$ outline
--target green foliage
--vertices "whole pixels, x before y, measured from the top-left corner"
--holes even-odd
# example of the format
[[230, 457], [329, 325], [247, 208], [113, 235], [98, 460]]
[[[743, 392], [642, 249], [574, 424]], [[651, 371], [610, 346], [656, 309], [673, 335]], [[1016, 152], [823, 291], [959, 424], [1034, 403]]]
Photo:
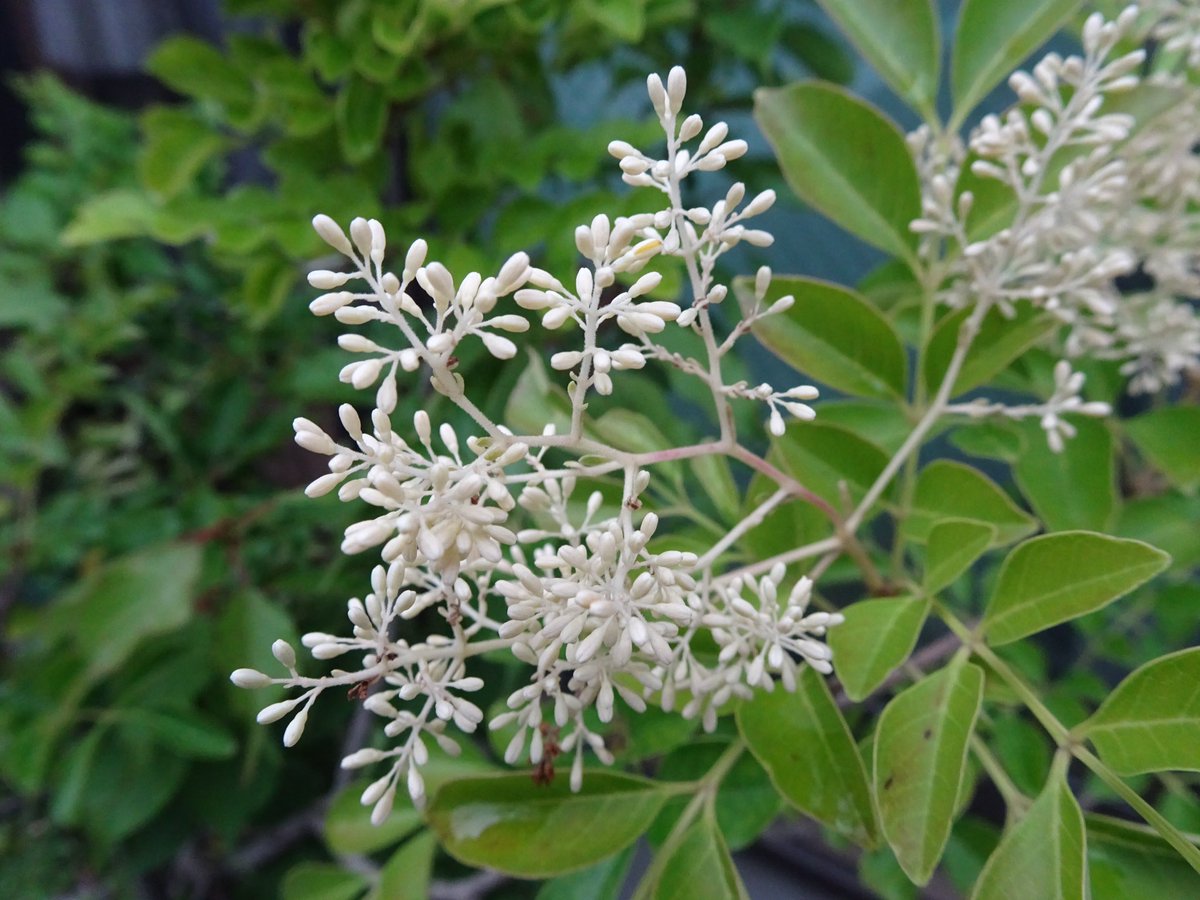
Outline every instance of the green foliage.
[[762, 89], [756, 94], [755, 110], [758, 123], [774, 149], [782, 171], [790, 186], [802, 199], [858, 237], [904, 259], [911, 258], [916, 238], [907, 225], [920, 214], [918, 177], [899, 128], [880, 111], [842, 89], [822, 82], [805, 82], [774, 90]]
[[[746, 897], [730, 852], [752, 844], [783, 808], [821, 824], [829, 844], [862, 848], [860, 878], [885, 897], [910, 897], [939, 869], [971, 897], [1180, 897], [1198, 894], [1195, 778], [1200, 718], [1196, 641], [1200, 415], [1191, 392], [1123, 421], [1071, 420], [1079, 434], [1055, 454], [1037, 424], [966, 420], [949, 441], [973, 460], [945, 459], [947, 420], [916, 434], [934, 398], [985, 389], [1044, 399], [1059, 322], [1017, 297], [1013, 315], [936, 306], [939, 272], [908, 223], [922, 213], [918, 172], [898, 127], [877, 109], [826, 81], [774, 86], [799, 64], [816, 76], [847, 81], [854, 68], [830, 33], [771, 1], [736, 9], [715, 0], [324, 1], [304, 4], [246, 0], [230, 8], [264, 18], [262, 36], [235, 35], [223, 49], [189, 37], [165, 41], [147, 65], [183, 101], [131, 116], [89, 104], [47, 77], [22, 84], [38, 133], [25, 173], [0, 200], [0, 484], [0, 587], [15, 586], [0, 693], [0, 776], [19, 804], [19, 823], [48, 833], [34, 849], [18, 827], [1, 833], [0, 883], [59, 895], [93, 872], [117, 893], [201, 847], [223, 866], [285, 816], [321, 822], [318, 833], [246, 877], [241, 895], [323, 900], [428, 896], [431, 882], [477, 865], [544, 885], [506, 885], [506, 897], [613, 898], [625, 891], [635, 842], [644, 837], [656, 850], [637, 897]], [[321, 550], [347, 521], [334, 501], [301, 502], [294, 488], [316, 474], [289, 450], [291, 417], [356, 397], [335, 382], [342, 354], [319, 348], [307, 317], [290, 314], [299, 276], [327, 252], [306, 226], [313, 213], [377, 215], [394, 233], [434, 235], [441, 258], [480, 268], [525, 245], [549, 269], [575, 259], [572, 227], [596, 214], [649, 209], [617, 188], [598, 151], [611, 137], [651, 141], [657, 130], [615, 112], [636, 81], [683, 56], [698, 105], [749, 110], [741, 85], [762, 82], [753, 111], [797, 197], [892, 258], [856, 290], [792, 274], [773, 278], [766, 301], [795, 296], [788, 313], [756, 320], [752, 331], [778, 362], [850, 399], [823, 399], [817, 416], [737, 459], [702, 454], [664, 463], [647, 495], [669, 510], [656, 541], [687, 549], [730, 537], [720, 560], [732, 569], [854, 533], [842, 559], [797, 554], [795, 570], [821, 573], [813, 606], [845, 615], [828, 633], [837, 685], [805, 666], [795, 687], [726, 698], [715, 735], [699, 738], [659, 692], [642, 715], [619, 702], [613, 722], [592, 724], [626, 772], [588, 770], [576, 794], [565, 771], [543, 786], [523, 772], [499, 771], [504, 729], [422, 769], [432, 801], [421, 811], [402, 798], [381, 827], [359, 802], [369, 778], [323, 796], [350, 709], [312, 726], [312, 748], [283, 755], [251, 720], [281, 689], [246, 695], [226, 682], [234, 667], [272, 669], [271, 640], [325, 627], [360, 585], [352, 564]], [[871, 66], [925, 120], [953, 132], [1012, 68], [1067, 21], [1078, 4], [965, 0], [951, 48], [951, 123], [936, 122], [942, 41], [931, 2], [819, 1]], [[598, 399], [583, 436], [636, 453], [699, 443], [712, 431], [676, 374], [629, 374], [636, 410]], [[464, 355], [461, 366], [495, 383], [488, 401], [517, 429], [569, 428], [571, 403], [536, 352], [505, 369]], [[971, 239], [1011, 225], [1018, 198], [968, 170], [954, 190], [975, 192]], [[559, 125], [561, 87], [591, 82], [598, 120], [578, 128]], [[522, 679], [505, 656], [487, 652], [488, 706], [500, 708]], [[776, 468], [833, 511], [794, 498], [753, 521]], [[444, 397], [414, 389], [394, 415], [456, 420]], [[1120, 103], [1145, 127], [1174, 97], [1141, 89]], [[1124, 375], [1097, 362], [1088, 385], [1119, 406]], [[913, 654], [947, 631], [960, 644], [927, 665]], [[987, 778], [1007, 808], [1003, 830], [995, 810], [972, 797]], [[620, 478], [597, 480], [605, 513], [622, 505]], [[253, 150], [267, 177], [249, 184], [238, 167]], [[1150, 829], [1092, 812], [1097, 805], [1142, 816]], [[662, 296], [682, 291], [683, 274], [667, 270]], [[761, 361], [728, 359], [751, 383]], [[1047, 171], [1055, 179], [1078, 148], [1066, 149]], [[753, 285], [735, 283], [744, 310], [752, 305]]]

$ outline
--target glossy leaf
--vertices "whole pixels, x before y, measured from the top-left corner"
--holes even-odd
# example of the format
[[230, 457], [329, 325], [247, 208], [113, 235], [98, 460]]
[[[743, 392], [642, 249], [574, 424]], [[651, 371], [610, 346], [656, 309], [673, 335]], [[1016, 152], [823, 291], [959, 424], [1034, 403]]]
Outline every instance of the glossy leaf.
[[937, 12], [931, 0], [819, 0], [820, 4], [891, 87], [919, 111], [932, 111], [937, 97], [941, 51]]
[[995, 527], [997, 543], [1004, 544], [1018, 540], [1035, 530], [1037, 524], [1015, 504], [997, 485], [975, 469], [957, 462], [938, 460], [926, 466], [918, 476], [912, 509], [902, 528], [907, 539], [926, 542], [934, 526], [948, 518], [985, 522]]
[[960, 122], [1004, 78], [1035, 50], [1053, 36], [1080, 4], [1080, 0], [965, 0], [960, 11], [952, 57], [951, 82], [956, 121]]
[[353, 78], [338, 94], [335, 104], [335, 112], [342, 149], [347, 161], [351, 163], [360, 163], [372, 155], [380, 144], [386, 123], [388, 107], [385, 87], [363, 78]]
[[425, 830], [411, 838], [396, 850], [380, 870], [378, 883], [363, 900], [425, 900], [429, 895], [429, 886], [437, 844], [435, 836], [431, 831]]
[[1091, 740], [1103, 760], [1119, 774], [1128, 775], [1167, 770], [1200, 771], [1200, 676], [1200, 648], [1191, 648], [1161, 657], [1144, 665], [1125, 678], [1107, 698], [1095, 714], [1076, 730]]
[[590, 867], [570, 874], [559, 876], [545, 883], [538, 892], [536, 900], [618, 900], [634, 853], [634, 848], [630, 847]]
[[1171, 558], [1160, 550], [1138, 541], [1120, 539], [1089, 532], [1076, 531], [1045, 535], [1023, 542], [1005, 560], [981, 625], [990, 644], [1001, 645], [1099, 609], [1148, 580], [1167, 566]]
[[580, 793], [571, 793], [567, 778], [561, 776], [548, 786], [535, 785], [528, 774], [466, 778], [448, 782], [437, 792], [427, 812], [427, 820], [439, 836], [446, 851], [468, 865], [489, 867], [518, 877], [543, 878], [590, 866], [629, 845], [648, 828], [668, 796], [653, 783], [640, 778], [608, 772], [587, 772]]
[[1088, 856], [1091, 878], [1092, 900], [1128, 900], [1132, 898], [1179, 898], [1200, 896], [1200, 875], [1160, 836], [1151, 830], [1120, 819], [1090, 813], [1085, 816], [1088, 840]]
[[360, 874], [336, 865], [325, 863], [303, 862], [291, 868], [284, 877], [280, 890], [281, 900], [353, 900], [360, 895], [367, 885], [366, 879]]
[[1112, 436], [1104, 422], [1092, 418], [1069, 417], [1077, 432], [1075, 437], [1067, 440], [1062, 451], [1057, 454], [1049, 448], [1039, 424], [1035, 420], [1024, 423], [1025, 451], [1016, 461], [1013, 471], [1019, 487], [1047, 528], [1056, 531], [1075, 529], [1108, 531], [1117, 510], [1117, 495], [1114, 450]]
[[1008, 830], [986, 864], [972, 894], [973, 900], [1007, 900], [1014, 897], [1036, 897], [1057, 900], [1082, 900], [1089, 896], [1086, 859], [1087, 843], [1082, 812], [1062, 776], [1052, 776], [1045, 788], [1022, 819]]
[[1138, 448], [1167, 478], [1172, 484], [1186, 492], [1193, 492], [1200, 484], [1200, 454], [1196, 446], [1196, 435], [1200, 435], [1200, 406], [1176, 406], [1155, 410], [1122, 423]]
[[702, 816], [685, 831], [682, 840], [663, 864], [651, 895], [656, 900], [690, 900], [701, 897], [717, 900], [747, 900], [748, 896], [715, 820], [709, 816]]
[[[1007, 318], [997, 309], [990, 310], [985, 316], [966, 359], [956, 379], [950, 396], [954, 397], [987, 383], [1059, 325], [1051, 316], [1023, 303], [1018, 305], [1013, 318]], [[927, 390], [932, 394], [936, 393], [944, 378], [958, 342], [960, 328], [972, 311], [968, 308], [945, 315], [937, 324], [924, 351], [922, 369]]]
[[864, 765], [852, 736], [821, 675], [806, 667], [801, 674], [795, 693], [777, 689], [770, 693], [760, 692], [737, 709], [738, 728], [753, 754], [767, 771], [780, 794], [797, 808], [863, 846], [875, 844], [877, 828]]
[[829, 631], [827, 641], [832, 651], [835, 671], [847, 696], [854, 701], [861, 701], [871, 694], [912, 653], [928, 612], [928, 602], [923, 599], [903, 597], [884, 599], [872, 599], [853, 604], [841, 609], [846, 621]]
[[788, 184], [806, 202], [858, 237], [895, 255], [912, 259], [917, 237], [909, 229], [909, 223], [920, 215], [920, 190], [916, 171], [900, 129], [877, 109], [838, 87], [818, 82], [804, 82], [777, 89], [761, 89], [755, 93], [755, 115], [776, 156]]
[[805, 486], [838, 507], [842, 504], [839, 482], [844, 481], [852, 498], [858, 499], [866, 492], [886, 466], [888, 458], [884, 451], [844, 428], [824, 424], [819, 421], [790, 424], [785, 435], [774, 440], [769, 457], [773, 462]]
[[926, 677], [892, 699], [879, 718], [874, 751], [874, 783], [883, 833], [909, 878], [920, 885], [927, 883], [947, 843], [966, 766], [968, 745], [981, 704], [984, 680], [982, 670], [958, 657], [945, 668]]
[[998, 532], [996, 526], [990, 523], [963, 519], [950, 518], [937, 521], [928, 532], [923, 587], [927, 593], [934, 594], [952, 584], [995, 542]]
[[[757, 320], [754, 334], [778, 356], [800, 372], [841, 391], [856, 395], [898, 399], [904, 397], [908, 359], [900, 339], [888, 321], [860, 295], [838, 285], [804, 277], [776, 275], [772, 280], [765, 299], [768, 304], [786, 295], [792, 295], [796, 301], [788, 311]], [[735, 281], [735, 289], [744, 303], [752, 297], [754, 288], [751, 279], [743, 278]]]

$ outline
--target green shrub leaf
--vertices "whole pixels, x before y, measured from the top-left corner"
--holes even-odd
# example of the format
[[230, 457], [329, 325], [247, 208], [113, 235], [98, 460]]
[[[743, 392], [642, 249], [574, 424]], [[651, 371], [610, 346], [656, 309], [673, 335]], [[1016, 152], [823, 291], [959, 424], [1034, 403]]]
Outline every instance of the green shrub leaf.
[[807, 667], [802, 672], [795, 693], [779, 689], [770, 693], [760, 692], [737, 709], [737, 725], [751, 751], [766, 770], [781, 795], [800, 810], [862, 845], [874, 845], [877, 829], [864, 765], [852, 736], [821, 675]]
[[838, 87], [818, 82], [804, 82], [777, 89], [761, 89], [755, 93], [755, 117], [773, 148], [786, 179], [798, 196], [856, 236], [895, 255], [912, 260], [917, 236], [909, 230], [909, 223], [920, 215], [919, 181], [901, 130], [877, 109]]
[[437, 844], [435, 835], [430, 831], [424, 830], [407, 841], [392, 855], [380, 870], [378, 882], [363, 900], [424, 900], [429, 897], [429, 885]]
[[1099, 609], [1148, 580], [1169, 565], [1170, 556], [1145, 543], [1088, 532], [1077, 531], [1045, 535], [1023, 542], [1006, 559], [984, 617], [983, 628], [991, 645], [1002, 645]]
[[1015, 897], [1038, 897], [1059, 900], [1082, 900], [1089, 895], [1086, 859], [1087, 842], [1082, 812], [1062, 776], [1054, 775], [1022, 819], [1007, 832], [985, 866], [972, 894], [972, 900], [1008, 900]]
[[528, 774], [465, 778], [446, 783], [435, 795], [426, 816], [448, 853], [468, 865], [485, 866], [519, 877], [543, 878], [591, 866], [632, 843], [647, 829], [669, 795], [653, 783], [640, 778], [608, 772], [588, 772], [579, 793], [572, 793], [565, 777], [545, 786], [535, 785]]
[[744, 900], [748, 897], [714, 817], [705, 815], [689, 826], [678, 845], [662, 864], [651, 896], [657, 900], [682, 900], [701, 897], [717, 900]]
[[1076, 730], [1095, 744], [1100, 757], [1119, 774], [1128, 775], [1167, 770], [1200, 771], [1200, 676], [1200, 648], [1192, 648], [1161, 657], [1144, 665], [1125, 678], [1107, 698], [1095, 714]]
[[920, 885], [927, 883], [947, 843], [966, 766], [968, 745], [981, 704], [984, 680], [982, 670], [959, 657], [945, 668], [925, 678], [892, 699], [880, 717], [876, 732], [874, 756], [874, 783], [883, 833], [911, 880]]
[[[907, 358], [902, 342], [886, 318], [857, 293], [835, 284], [797, 276], [774, 276], [766, 297], [767, 304], [788, 294], [795, 298], [795, 304], [784, 313], [766, 317], [755, 322], [754, 333], [772, 351], [795, 369], [839, 390], [854, 395], [902, 399], [905, 392]], [[735, 289], [744, 304], [753, 294], [753, 284], [747, 277], [735, 281]]]
[[1013, 469], [1017, 483], [1035, 512], [1050, 530], [1059, 531], [1076, 529], [1108, 531], [1117, 510], [1117, 494], [1113, 438], [1104, 422], [1092, 418], [1069, 417], [1078, 434], [1066, 442], [1061, 452], [1052, 452], [1037, 421], [1022, 422], [1026, 450], [1017, 459]]
[[848, 697], [859, 702], [873, 692], [891, 672], [908, 658], [915, 646], [928, 611], [928, 603], [925, 599], [903, 598], [873, 599], [853, 604], [841, 610], [846, 621], [829, 631], [827, 641], [833, 653], [833, 661], [837, 675]]
[[784, 435], [773, 442], [769, 458], [777, 465], [804, 485], [836, 506], [840, 506], [842, 501], [839, 483], [844, 481], [852, 498], [856, 500], [864, 494], [887, 465], [888, 457], [881, 449], [844, 428], [815, 421], [792, 424]]
[[1200, 435], [1200, 406], [1179, 406], [1156, 410], [1124, 422], [1124, 427], [1139, 449], [1167, 478], [1172, 484], [1190, 494], [1200, 485], [1200, 454], [1196, 447], [1196, 435]]
[[930, 0], [819, 0], [821, 5], [897, 94], [923, 113], [932, 113], [937, 96], [941, 50], [936, 11]]
[[[966, 360], [955, 381], [951, 396], [956, 396], [987, 383], [1059, 325], [1051, 316], [1023, 303], [1018, 305], [1013, 318], [1008, 318], [995, 308], [986, 314]], [[932, 394], [937, 391], [944, 378], [958, 341], [960, 327], [971, 313], [971, 309], [962, 309], [944, 316], [938, 323], [930, 337], [923, 356], [922, 370], [927, 390]]]
[[1036, 527], [1034, 520], [1026, 514], [993, 482], [975, 469], [957, 462], [938, 460], [926, 466], [918, 477], [912, 509], [902, 526], [905, 535], [910, 541], [927, 542], [933, 527], [948, 518], [963, 519], [991, 524], [996, 530], [996, 541], [1001, 544], [1011, 543], [1031, 533]]
[[961, 122], [996, 85], [1061, 27], [1080, 4], [1080, 0], [965, 0], [960, 11], [952, 56], [951, 77], [955, 122]]
[[386, 123], [388, 107], [385, 87], [363, 78], [355, 77], [339, 93], [335, 102], [335, 113], [341, 145], [347, 161], [352, 164], [363, 162], [375, 152], [381, 141]]
[[950, 585], [964, 572], [995, 542], [998, 531], [994, 524], [964, 519], [944, 519], [936, 523], [928, 532], [923, 587], [927, 593], [934, 594]]

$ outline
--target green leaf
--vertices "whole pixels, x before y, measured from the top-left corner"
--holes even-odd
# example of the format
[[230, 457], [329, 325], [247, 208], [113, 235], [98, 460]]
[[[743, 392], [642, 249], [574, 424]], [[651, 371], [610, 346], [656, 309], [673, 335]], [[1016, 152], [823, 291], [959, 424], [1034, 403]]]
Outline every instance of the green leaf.
[[[754, 333], [769, 349], [795, 369], [845, 393], [901, 400], [905, 395], [907, 358], [903, 345], [887, 319], [858, 294], [837, 284], [796, 276], [774, 276], [764, 301], [766, 305], [786, 295], [794, 296], [796, 302], [787, 312], [759, 319], [754, 326]], [[744, 307], [753, 301], [753, 281], [748, 278], [738, 278], [733, 285]]]
[[1087, 843], [1082, 813], [1064, 778], [1057, 774], [1052, 776], [1045, 788], [1022, 819], [1008, 830], [985, 866], [972, 894], [972, 900], [1008, 900], [1015, 897], [1034, 897], [1058, 900], [1082, 900], [1089, 895], [1086, 861]]
[[749, 748], [768, 773], [780, 794], [797, 808], [859, 844], [870, 847], [876, 840], [877, 827], [865, 768], [846, 722], [833, 700], [823, 677], [807, 666], [801, 673], [795, 693], [778, 689], [770, 693], [760, 692], [737, 709], [738, 727]]
[[126, 189], [116, 189], [96, 194], [84, 200], [76, 210], [74, 217], [61, 234], [60, 239], [65, 246], [74, 247], [145, 235], [152, 229], [156, 213], [156, 209], [149, 196], [140, 190]]
[[1200, 406], [1178, 406], [1156, 410], [1126, 421], [1122, 424], [1138, 448], [1171, 483], [1186, 493], [1193, 493], [1200, 484], [1200, 452], [1197, 448], [1195, 436], [1200, 433]]
[[368, 884], [362, 875], [332, 864], [308, 862], [302, 862], [289, 869], [280, 887], [281, 900], [354, 900]]
[[[422, 823], [422, 817], [404, 791], [398, 792], [391, 815], [378, 827], [370, 822], [372, 808], [359, 802], [362, 792], [373, 779], [361, 779], [347, 786], [336, 795], [329, 807], [324, 821], [323, 836], [328, 847], [336, 854], [369, 854], [391, 846], [414, 832]], [[442, 785], [454, 779], [487, 773], [493, 768], [478, 751], [468, 745], [460, 756], [450, 756], [439, 750], [431, 751], [429, 760], [421, 769], [427, 793], [432, 794]]]
[[445, 850], [468, 865], [490, 867], [518, 877], [543, 878], [587, 867], [628, 846], [649, 827], [668, 795], [652, 782], [630, 776], [606, 772], [588, 772], [579, 793], [572, 793], [565, 777], [545, 786], [535, 785], [528, 774], [466, 778], [446, 783], [436, 794], [427, 812], [428, 823], [439, 835]]
[[804, 82], [777, 89], [761, 89], [755, 92], [755, 117], [773, 148], [785, 177], [798, 196], [856, 236], [888, 252], [912, 261], [917, 237], [909, 229], [909, 223], [920, 215], [920, 192], [916, 170], [900, 129], [879, 110], [838, 87], [818, 82]]
[[355, 77], [338, 93], [335, 103], [335, 112], [341, 146], [347, 162], [353, 164], [363, 162], [376, 151], [382, 138], [387, 119], [388, 105], [385, 87], [360, 77]]
[[160, 43], [147, 61], [148, 70], [172, 89], [179, 93], [198, 98], [214, 100], [241, 110], [254, 102], [254, 89], [249, 79], [242, 73], [215, 47], [201, 40], [190, 37], [172, 37]]
[[747, 900], [748, 895], [734, 865], [728, 849], [713, 817], [706, 814], [689, 826], [673, 853], [663, 862], [651, 896], [656, 900], [691, 900], [699, 897], [721, 900], [728, 898]]
[[[742, 753], [720, 782], [714, 804], [717, 823], [726, 842], [733, 851], [751, 844], [776, 817], [780, 810], [782, 802], [767, 773], [750, 753]], [[701, 738], [663, 757], [656, 774], [658, 780], [675, 782], [696, 781], [703, 778], [729, 746], [729, 740], [720, 738]], [[691, 797], [679, 796], [669, 799], [646, 835], [652, 846], [659, 846], [667, 837]]]
[[726, 523], [732, 525], [740, 520], [741, 494], [733, 478], [727, 458], [722, 455], [710, 454], [693, 458], [689, 463], [694, 477], [703, 488], [704, 494], [710, 498]]
[[927, 547], [923, 583], [924, 590], [931, 595], [949, 586], [975, 562], [997, 540], [997, 527], [991, 523], [953, 518], [937, 521], [927, 534]]
[[1051, 451], [1038, 421], [1022, 422], [1026, 450], [1016, 461], [1013, 470], [1018, 486], [1049, 530], [1058, 531], [1076, 529], [1108, 531], [1117, 510], [1117, 494], [1113, 438], [1105, 423], [1096, 419], [1070, 416], [1071, 423], [1077, 430], [1076, 436], [1068, 440], [1060, 454]]
[[429, 895], [429, 886], [437, 844], [435, 836], [431, 831], [424, 830], [404, 843], [389, 859], [380, 870], [379, 882], [366, 896], [363, 900], [425, 900]]
[[1200, 875], [1164, 840], [1150, 829], [1110, 817], [1090, 813], [1085, 816], [1088, 841], [1088, 855], [1093, 900], [1128, 900], [1132, 898], [1179, 898], [1200, 896]]
[[790, 424], [784, 436], [773, 440], [769, 459], [808, 488], [838, 507], [843, 504], [839, 483], [844, 481], [853, 501], [861, 498], [887, 465], [888, 457], [881, 449], [843, 428], [818, 421]]
[[1080, 0], [965, 0], [960, 12], [952, 55], [951, 76], [955, 129], [1001, 79], [1007, 77], [1023, 60], [1055, 34], [1080, 4]]
[[1194, 526], [1200, 519], [1200, 497], [1188, 497], [1172, 492], [1164, 495], [1126, 500], [1121, 508], [1115, 534], [1144, 541], [1162, 549], [1172, 557], [1172, 570], [1183, 573], [1200, 563], [1200, 530]]
[[158, 711], [147, 709], [125, 709], [120, 711], [120, 725], [147, 736], [157, 744], [181, 756], [202, 759], [227, 759], [237, 751], [237, 741], [216, 723], [197, 713], [187, 710]]
[[1200, 676], [1200, 648], [1192, 648], [1163, 656], [1140, 667], [1121, 682], [1092, 717], [1075, 730], [1091, 740], [1104, 762], [1120, 774], [1129, 775], [1168, 770], [1200, 771]]
[[78, 651], [87, 662], [88, 677], [94, 679], [110, 674], [120, 667], [147, 637], [172, 631], [191, 618], [193, 593], [199, 575], [201, 550], [197, 544], [166, 544], [116, 560], [94, 571], [79, 582], [59, 603], [53, 611], [53, 628], [73, 641]]
[[[270, 651], [273, 641], [284, 638], [295, 646], [299, 641], [294, 625], [284, 610], [257, 591], [249, 590], [228, 596], [225, 607], [217, 621], [214, 648], [214, 668], [223, 673], [230, 673], [238, 668], [247, 667], [266, 672], [278, 671], [278, 663]], [[247, 722], [253, 721], [261, 708], [282, 698], [286, 690], [282, 685], [248, 691], [229, 684], [227, 707], [238, 711]]]
[[936, 10], [930, 0], [819, 0], [820, 4], [897, 94], [927, 116], [933, 116], [938, 89], [941, 49]]
[[876, 730], [874, 758], [874, 783], [883, 833], [909, 878], [918, 885], [927, 883], [947, 843], [966, 766], [968, 745], [981, 704], [984, 680], [982, 671], [959, 656], [943, 669], [919, 681], [894, 698], [883, 711]]
[[207, 124], [186, 110], [175, 107], [158, 106], [147, 110], [141, 118], [142, 139], [138, 159], [138, 172], [143, 184], [162, 198], [173, 197], [183, 191], [195, 178], [205, 164], [227, 146], [227, 140]]
[[828, 632], [827, 642], [833, 653], [833, 661], [837, 675], [848, 697], [855, 701], [861, 701], [871, 694], [912, 653], [928, 612], [928, 602], [923, 599], [904, 597], [891, 599], [872, 599], [853, 604], [842, 609], [845, 621]]
[[1005, 544], [1018, 540], [1036, 529], [1036, 522], [1026, 514], [993, 482], [976, 470], [963, 464], [946, 460], [938, 460], [925, 467], [918, 477], [911, 513], [901, 526], [907, 539], [919, 542], [927, 541], [933, 528], [946, 519], [963, 519], [991, 524], [996, 528], [996, 543]]
[[[997, 309], [993, 308], [985, 316], [964, 364], [960, 370], [950, 396], [954, 397], [985, 384], [1057, 327], [1058, 323], [1050, 316], [1025, 303], [1018, 303], [1013, 318], [1007, 318]], [[930, 337], [923, 356], [922, 369], [926, 387], [930, 394], [936, 393], [943, 380], [958, 342], [960, 328], [971, 313], [970, 307], [946, 315], [938, 323]]]
[[538, 892], [536, 900], [618, 900], [634, 853], [634, 848], [630, 847], [588, 868], [547, 881]]
[[330, 804], [324, 820], [324, 841], [335, 854], [368, 854], [395, 844], [418, 829], [422, 825], [421, 814], [410, 804], [400, 803], [379, 827], [370, 823], [371, 807], [361, 805], [360, 796], [371, 780], [359, 780], [348, 785], [338, 793]]
[[981, 625], [992, 645], [1005, 644], [1101, 608], [1148, 580], [1169, 565], [1170, 557], [1156, 548], [1138, 541], [1115, 538], [1100, 534], [1078, 531], [1045, 535], [1023, 542], [1005, 560]]

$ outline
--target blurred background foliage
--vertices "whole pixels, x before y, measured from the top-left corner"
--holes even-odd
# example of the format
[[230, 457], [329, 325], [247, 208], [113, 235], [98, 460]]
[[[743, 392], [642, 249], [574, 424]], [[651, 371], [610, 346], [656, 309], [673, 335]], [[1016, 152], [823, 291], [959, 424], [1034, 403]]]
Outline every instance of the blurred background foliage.
[[[344, 361], [326, 325], [307, 314], [304, 275], [326, 252], [308, 225], [314, 213], [377, 216], [397, 236], [425, 235], [451, 268], [491, 270], [512, 251], [531, 247], [540, 265], [558, 267], [574, 258], [573, 227], [598, 212], [622, 214], [647, 201], [622, 186], [602, 149], [611, 137], [650, 141], [657, 130], [642, 99], [645, 72], [685, 63], [698, 109], [737, 115], [749, 109], [751, 88], [810, 74], [845, 82], [855, 69], [840, 40], [801, 3], [691, 0], [227, 0], [228, 33], [220, 46], [184, 34], [167, 37], [145, 62], [165, 98], [134, 113], [88, 100], [47, 72], [14, 82], [31, 126], [22, 169], [0, 195], [0, 613], [4, 639], [0, 709], [0, 884], [6, 897], [354, 897], [362, 890], [354, 859], [393, 846], [416, 825], [376, 834], [346, 790], [325, 812], [352, 705], [314, 721], [303, 747], [283, 754], [275, 735], [252, 721], [264, 698], [233, 689], [227, 673], [239, 665], [265, 667], [273, 638], [334, 626], [345, 598], [361, 591], [366, 568], [336, 551], [347, 518], [337, 501], [308, 501], [298, 488], [318, 472], [292, 444], [290, 422], [299, 413], [324, 421], [354, 393], [335, 378]], [[393, 859], [412, 896], [424, 896], [426, 879], [463, 873], [409, 841]], [[687, 740], [690, 732], [651, 720], [639, 745], [659, 754]], [[763, 188], [779, 177], [763, 156], [738, 174]], [[515, 366], [492, 390], [492, 406], [503, 403], [518, 374]], [[644, 411], [669, 421], [661, 391], [652, 391]], [[400, 417], [438, 401], [426, 395], [401, 400]], [[541, 402], [536, 378], [526, 377], [518, 402]], [[507, 896], [531, 896], [536, 887], [509, 888]]]

